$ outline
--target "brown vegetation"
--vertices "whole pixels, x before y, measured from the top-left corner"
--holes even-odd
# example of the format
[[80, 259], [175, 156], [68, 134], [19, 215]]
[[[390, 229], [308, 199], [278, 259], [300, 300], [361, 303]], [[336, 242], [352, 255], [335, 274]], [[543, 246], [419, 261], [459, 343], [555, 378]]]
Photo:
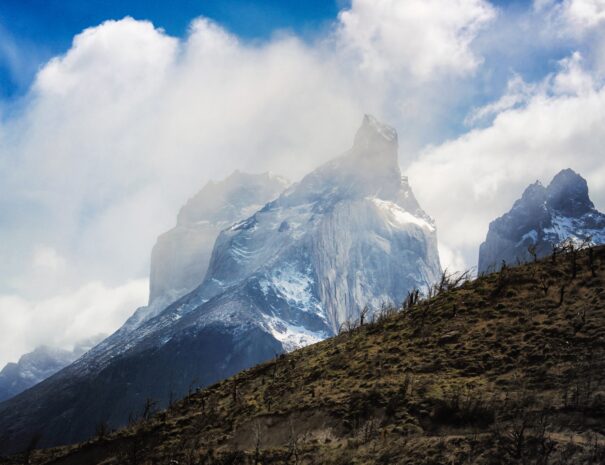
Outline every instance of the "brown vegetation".
[[372, 320], [366, 311], [358, 322], [346, 326], [337, 337], [281, 357], [186, 397], [168, 409], [152, 416], [152, 400], [147, 401], [142, 418], [119, 432], [110, 432], [101, 424], [96, 439], [74, 446], [31, 452], [9, 459], [4, 463], [105, 464], [394, 464], [605, 464], [605, 247], [553, 253], [552, 257], [468, 281], [466, 276], [447, 276], [431, 290], [432, 297], [424, 300], [412, 292], [400, 309], [386, 309]]

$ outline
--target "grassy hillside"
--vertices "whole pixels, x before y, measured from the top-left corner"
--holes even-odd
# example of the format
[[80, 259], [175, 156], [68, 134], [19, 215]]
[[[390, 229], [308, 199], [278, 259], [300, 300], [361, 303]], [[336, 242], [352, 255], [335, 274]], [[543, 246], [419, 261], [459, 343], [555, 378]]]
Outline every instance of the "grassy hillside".
[[449, 290], [454, 284], [445, 282], [438, 296], [394, 312], [323, 342], [263, 364], [177, 402], [170, 409], [152, 415], [153, 403], [125, 430], [109, 433], [100, 424], [98, 438], [77, 446], [40, 451], [8, 459], [3, 463], [108, 464], [398, 464], [605, 464], [605, 247], [557, 256], [490, 275]]

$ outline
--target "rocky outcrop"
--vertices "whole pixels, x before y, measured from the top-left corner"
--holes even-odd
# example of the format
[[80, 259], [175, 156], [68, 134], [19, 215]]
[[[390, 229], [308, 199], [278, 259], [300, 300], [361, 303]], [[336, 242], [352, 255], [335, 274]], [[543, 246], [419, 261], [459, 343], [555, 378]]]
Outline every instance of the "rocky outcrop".
[[176, 226], [159, 237], [152, 251], [151, 259], [149, 304], [152, 305], [159, 301], [165, 306], [196, 288], [202, 281], [205, 275], [215, 241], [220, 231], [234, 223], [243, 220], [258, 210], [266, 203], [278, 197], [290, 184], [283, 178], [270, 173], [258, 174], [248, 174], [237, 171], [221, 182], [209, 182], [204, 188], [188, 201], [178, 214]]
[[491, 223], [485, 242], [480, 245], [478, 269], [479, 273], [498, 271], [503, 263], [514, 264], [532, 259], [530, 248], [540, 258], [552, 252], [554, 246], [569, 239], [579, 244], [589, 239], [594, 244], [605, 244], [605, 215], [596, 210], [589, 197], [587, 181], [571, 169], [565, 169], [557, 174], [546, 188], [538, 181], [527, 188], [520, 199], [516, 201], [510, 211]]

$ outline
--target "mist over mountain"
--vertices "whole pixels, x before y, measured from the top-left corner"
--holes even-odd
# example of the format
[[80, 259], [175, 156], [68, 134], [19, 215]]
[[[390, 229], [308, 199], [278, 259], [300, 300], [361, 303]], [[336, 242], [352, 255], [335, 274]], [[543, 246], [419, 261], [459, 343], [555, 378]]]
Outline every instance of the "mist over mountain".
[[[13, 451], [27, 442], [33, 433], [41, 429], [43, 446], [68, 442], [90, 437], [99, 421], [114, 426], [124, 425], [129, 417], [139, 414], [147, 398], [155, 399], [161, 407], [198, 386], [205, 386], [282, 353], [316, 342], [336, 334], [345, 322], [358, 319], [364, 306], [374, 311], [384, 304], [400, 304], [411, 289], [424, 289], [441, 275], [435, 226], [431, 218], [421, 209], [397, 163], [398, 140], [395, 130], [366, 115], [349, 151], [314, 171], [247, 218], [224, 229], [216, 241], [202, 285], [149, 318], [130, 320], [124, 327], [74, 363], [46, 381], [0, 406], [0, 442]], [[161, 280], [153, 288], [163, 289]], [[163, 288], [176, 289], [170, 283]]]
[[271, 173], [253, 174], [236, 171], [220, 182], [210, 181], [194, 196], [188, 200], [178, 213], [176, 226], [158, 237], [151, 254], [150, 275], [150, 292], [148, 305], [138, 310], [127, 323], [126, 327], [135, 327], [145, 320], [154, 316], [168, 305], [196, 288], [202, 281], [207, 270], [214, 243], [221, 230], [238, 221], [246, 218], [259, 209], [266, 203], [276, 198], [290, 183], [284, 178]]
[[26, 354], [22, 355], [16, 363], [8, 363], [0, 372], [0, 402], [8, 399], [37, 384], [73, 362], [100, 341], [104, 336], [99, 334], [99, 336], [81, 341], [71, 350], [66, 350], [58, 348], [46, 346], [41, 346]]
[[266, 203], [276, 198], [290, 184], [285, 179], [268, 173], [256, 175], [237, 171], [221, 182], [211, 181], [185, 204], [177, 216], [177, 226], [159, 237], [152, 251], [150, 281], [150, 306], [158, 300], [170, 303], [191, 291], [201, 283], [207, 269], [214, 242], [220, 231], [237, 221], [246, 218], [262, 207]]
[[579, 243], [589, 240], [595, 244], [605, 244], [605, 214], [596, 210], [589, 196], [587, 183], [584, 178], [570, 169], [564, 169], [558, 173], [546, 188], [538, 181], [527, 187], [520, 199], [516, 201], [510, 211], [490, 224], [486, 240], [480, 245], [478, 272], [482, 273], [499, 270], [503, 263], [514, 264], [532, 259], [529, 248], [535, 248], [535, 254], [540, 257], [550, 254], [554, 246], [569, 239]]

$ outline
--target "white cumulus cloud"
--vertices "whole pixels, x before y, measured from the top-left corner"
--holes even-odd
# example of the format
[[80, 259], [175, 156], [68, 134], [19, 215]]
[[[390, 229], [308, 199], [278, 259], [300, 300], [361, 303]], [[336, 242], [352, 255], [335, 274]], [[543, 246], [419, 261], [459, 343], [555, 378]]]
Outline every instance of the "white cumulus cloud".
[[99, 282], [90, 282], [72, 292], [57, 294], [50, 298], [32, 301], [16, 295], [0, 295], [0, 326], [2, 333], [0, 340], [0, 366], [11, 361], [15, 361], [23, 354], [42, 344], [71, 350], [76, 342], [99, 334], [112, 332], [127, 319], [137, 307], [145, 303], [148, 290], [148, 281], [144, 279], [128, 282], [112, 289]]
[[471, 44], [480, 29], [495, 17], [495, 10], [488, 2], [481, 0], [454, 0], [445, 2], [441, 0], [409, 0], [405, 1], [391, 0], [378, 1], [372, 0], [354, 0], [350, 9], [342, 11], [339, 16], [340, 24], [339, 35], [343, 45], [359, 55], [362, 69], [366, 69], [373, 73], [402, 72], [409, 73], [419, 79], [434, 79], [445, 73], [461, 74], [473, 71], [481, 60], [471, 49]]

